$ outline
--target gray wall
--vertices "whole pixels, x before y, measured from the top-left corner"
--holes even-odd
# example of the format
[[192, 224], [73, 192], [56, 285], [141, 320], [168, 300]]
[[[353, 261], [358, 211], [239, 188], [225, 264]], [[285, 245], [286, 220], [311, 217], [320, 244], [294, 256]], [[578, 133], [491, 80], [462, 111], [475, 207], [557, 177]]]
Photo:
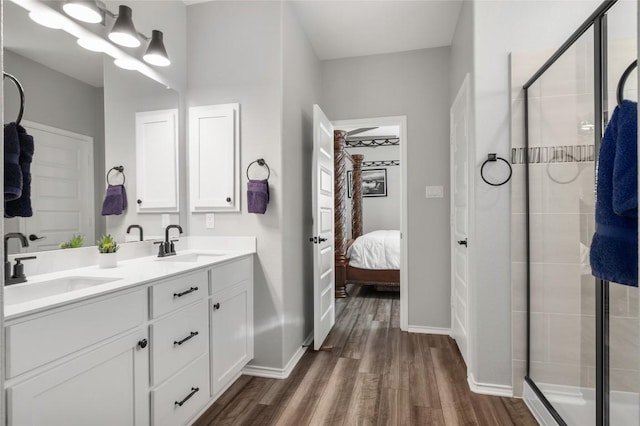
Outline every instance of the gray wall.
[[[240, 104], [241, 162], [239, 174], [241, 178], [241, 213], [216, 213], [215, 218], [215, 229], [205, 229], [205, 214], [189, 214], [189, 235], [244, 235], [257, 237], [257, 254], [254, 277], [255, 365], [279, 368], [283, 367], [283, 313], [284, 309], [283, 266], [283, 192], [282, 92], [281, 6], [279, 2], [245, 1], [239, 2], [218, 1], [192, 5], [187, 8], [188, 70], [187, 106], [195, 106], [236, 102]], [[246, 210], [246, 166], [257, 158], [264, 158], [271, 169], [270, 188], [271, 199], [265, 215], [248, 214]]]
[[[450, 255], [449, 232], [449, 103], [450, 48], [444, 47], [391, 54], [325, 61], [321, 63], [322, 91], [321, 106], [331, 120], [407, 115], [408, 132], [407, 148], [408, 152], [408, 186], [405, 190], [408, 197], [408, 243], [409, 305], [408, 320], [409, 326], [450, 328]], [[445, 197], [441, 199], [425, 199], [425, 185], [443, 185]]]
[[[401, 230], [401, 175], [402, 169], [398, 166], [389, 166], [385, 167], [371, 167], [363, 169], [387, 169], [387, 197], [363, 197], [362, 208], [363, 206], [363, 232], [366, 233], [378, 230]], [[351, 148], [347, 150], [351, 154], [360, 154], [364, 155], [364, 161], [385, 160], [401, 160], [401, 151], [399, 146], [383, 146], [374, 148]], [[347, 217], [351, 217], [351, 203], [349, 199], [347, 202]], [[351, 222], [347, 221], [347, 233], [349, 239], [351, 235]], [[352, 170], [352, 163], [347, 160], [347, 170]]]
[[[96, 235], [104, 231], [104, 220], [99, 214], [103, 193], [104, 171], [104, 123], [102, 102], [104, 90], [92, 86], [10, 51], [4, 51], [4, 70], [16, 76], [23, 86], [26, 94], [26, 104], [23, 119], [88, 136], [94, 138], [94, 175], [96, 211], [95, 215]], [[18, 114], [20, 102], [18, 93], [14, 85], [6, 79], [7, 96], [4, 100], [6, 114], [5, 122], [14, 121]], [[7, 222], [7, 230], [18, 231], [18, 219], [4, 220]], [[94, 238], [86, 238], [88, 245]], [[37, 140], [35, 153], [37, 156]]]
[[301, 27], [290, 3], [285, 1], [282, 15], [283, 37], [283, 149], [283, 247], [284, 323], [284, 363], [288, 361], [313, 329], [313, 248], [305, 236], [313, 235], [310, 187], [312, 186], [311, 180], [313, 139], [313, 104], [319, 102], [320, 84], [319, 62], [307, 37]]
[[[479, 177], [479, 169], [488, 152], [495, 152], [508, 159], [510, 145], [509, 53], [513, 51], [559, 46], [591, 14], [601, 1], [565, 1], [541, 2], [532, 0], [515, 2], [493, 1], [474, 2], [474, 66], [475, 156], [475, 175]], [[510, 226], [510, 185], [494, 188], [476, 178], [475, 191], [476, 206], [475, 213], [475, 268], [469, 272], [475, 277], [477, 338], [476, 343], [476, 381], [486, 383], [511, 385], [510, 290]]]

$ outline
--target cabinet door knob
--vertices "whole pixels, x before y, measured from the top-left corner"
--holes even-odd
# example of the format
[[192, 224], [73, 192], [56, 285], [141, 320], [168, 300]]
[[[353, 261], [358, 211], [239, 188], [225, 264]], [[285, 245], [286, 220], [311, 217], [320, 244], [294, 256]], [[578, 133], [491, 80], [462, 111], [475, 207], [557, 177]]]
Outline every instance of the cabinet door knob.
[[141, 339], [137, 344], [141, 349], [145, 349], [148, 344], [148, 340], [146, 339]]
[[215, 303], [213, 306], [213, 310], [219, 310], [220, 308], [220, 303]]
[[138, 205], [142, 204], [142, 200], [141, 199], [137, 199], [137, 204], [140, 204]]
[[231, 198], [229, 197], [227, 197], [226, 200], [227, 202], [231, 202]]

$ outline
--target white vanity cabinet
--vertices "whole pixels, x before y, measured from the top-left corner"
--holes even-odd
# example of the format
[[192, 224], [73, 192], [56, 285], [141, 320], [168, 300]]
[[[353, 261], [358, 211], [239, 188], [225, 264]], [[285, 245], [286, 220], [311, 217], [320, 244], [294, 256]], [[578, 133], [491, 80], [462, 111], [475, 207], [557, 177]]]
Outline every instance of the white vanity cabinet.
[[245, 365], [253, 358], [253, 259], [249, 257], [211, 270], [211, 290], [212, 296], [210, 300], [211, 324], [211, 345], [212, 369], [211, 373], [212, 395], [216, 396], [223, 392], [237, 376]]
[[9, 320], [5, 325], [6, 342], [5, 355], [7, 418], [9, 426], [36, 425], [174, 426], [190, 424], [230, 386], [253, 356], [253, 255], [247, 255], [169, 278], [145, 283], [138, 286]]
[[8, 425], [147, 425], [149, 421], [148, 398], [149, 364], [147, 326], [141, 326], [146, 316], [144, 291], [139, 290], [58, 309], [50, 313], [38, 314], [8, 324], [6, 328], [7, 344], [7, 376], [14, 376], [7, 381]]

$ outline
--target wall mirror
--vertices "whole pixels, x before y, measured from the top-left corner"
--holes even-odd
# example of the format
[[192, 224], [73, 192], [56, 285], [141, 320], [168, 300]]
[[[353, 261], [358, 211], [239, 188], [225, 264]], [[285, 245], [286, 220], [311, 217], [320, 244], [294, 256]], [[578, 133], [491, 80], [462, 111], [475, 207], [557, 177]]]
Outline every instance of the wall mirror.
[[[130, 224], [156, 224], [160, 230], [160, 215], [138, 215], [136, 205], [136, 113], [155, 110], [178, 110], [179, 94], [137, 72], [120, 69], [114, 65], [112, 59], [101, 53], [91, 52], [78, 46], [76, 38], [63, 31], [43, 27], [30, 19], [26, 10], [9, 0], [4, 5], [4, 71], [13, 75], [21, 82], [25, 92], [24, 116], [21, 123], [34, 138], [35, 151], [32, 166], [32, 195], [33, 217], [4, 218], [5, 232], [22, 232], [31, 240], [29, 249], [21, 249], [15, 240], [10, 242], [9, 253], [58, 249], [61, 243], [70, 240], [73, 235], [82, 235], [85, 246], [92, 246], [101, 234], [110, 233], [121, 243], [132, 239], [124, 233]], [[106, 174], [113, 166], [123, 166], [123, 173], [113, 170], [109, 177], [110, 183], [119, 184], [126, 180], [128, 208], [121, 215], [105, 216], [101, 214], [106, 185]], [[5, 77], [4, 124], [15, 121], [20, 107], [20, 97], [15, 85]], [[145, 239], [159, 234], [145, 229]], [[157, 167], [171, 167], [158, 163]]]

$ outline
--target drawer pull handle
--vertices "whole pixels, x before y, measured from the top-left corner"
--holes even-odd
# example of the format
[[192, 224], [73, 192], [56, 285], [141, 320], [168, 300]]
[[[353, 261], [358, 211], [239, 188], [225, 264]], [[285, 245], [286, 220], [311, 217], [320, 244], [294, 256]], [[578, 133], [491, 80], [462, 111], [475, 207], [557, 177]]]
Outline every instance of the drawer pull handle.
[[180, 406], [180, 407], [196, 393], [200, 390], [198, 387], [194, 388], [192, 386], [191, 391], [182, 401], [175, 401], [175, 403], [173, 404]]
[[198, 287], [190, 287], [189, 290], [179, 293], [175, 293], [174, 292], [173, 297], [178, 297], [178, 298], [193, 292], [198, 290]]
[[174, 341], [174, 345], [181, 345], [192, 338], [198, 335], [199, 334], [196, 330], [195, 332], [190, 332], [190, 335], [179, 341]]
[[220, 303], [215, 303], [213, 306], [213, 310], [219, 310], [220, 308]]

